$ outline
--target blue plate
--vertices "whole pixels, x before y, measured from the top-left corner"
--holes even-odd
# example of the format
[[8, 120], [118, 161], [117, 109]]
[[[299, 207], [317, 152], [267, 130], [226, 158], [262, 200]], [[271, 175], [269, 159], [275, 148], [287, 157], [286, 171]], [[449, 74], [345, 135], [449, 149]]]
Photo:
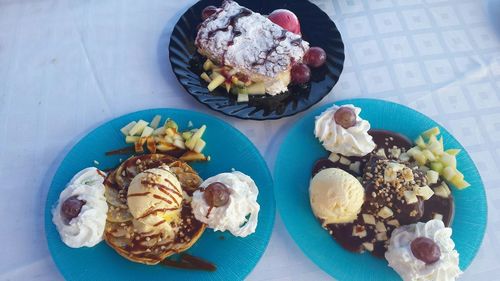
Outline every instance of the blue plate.
[[[191, 111], [172, 109], [152, 109], [129, 114], [110, 121], [92, 131], [75, 145], [62, 162], [54, 177], [49, 191], [45, 209], [45, 228], [48, 245], [54, 261], [66, 280], [240, 280], [245, 278], [254, 267], [262, 255], [269, 241], [274, 221], [275, 209], [272, 178], [265, 162], [255, 147], [244, 135], [228, 124], [214, 117]], [[157, 114], [174, 119], [183, 130], [191, 120], [196, 127], [206, 124], [207, 128], [204, 138], [207, 143], [204, 153], [211, 156], [211, 161], [204, 163], [196, 163], [192, 165], [203, 179], [219, 173], [229, 171], [233, 168], [253, 177], [259, 189], [258, 201], [261, 207], [258, 226], [255, 233], [245, 238], [237, 238], [228, 233], [215, 232], [208, 228], [201, 238], [188, 252], [193, 255], [203, 258], [214, 263], [218, 267], [215, 272], [194, 271], [169, 268], [161, 265], [151, 266], [131, 262], [120, 256], [103, 241], [95, 247], [74, 249], [68, 247], [62, 242], [52, 220], [51, 211], [57, 200], [60, 193], [74, 174], [85, 167], [95, 166], [94, 160], [98, 161], [100, 170], [118, 166], [120, 157], [125, 160], [126, 156], [104, 156], [105, 152], [126, 146], [119, 129], [131, 121], [141, 119], [150, 120]]]
[[[333, 104], [328, 104], [308, 113], [291, 129], [280, 149], [276, 162], [275, 173], [275, 180], [276, 198], [280, 214], [290, 234], [305, 254], [322, 269], [339, 280], [400, 280], [397, 274], [387, 264], [385, 260], [376, 258], [368, 253], [362, 254], [348, 252], [341, 247], [320, 225], [318, 221], [314, 216], [310, 207], [308, 190], [312, 167], [316, 160], [328, 154], [314, 136], [314, 125], [315, 117]], [[353, 99], [336, 102], [336, 104], [354, 104], [362, 109], [361, 117], [369, 121], [373, 129], [384, 129], [398, 132], [414, 140], [422, 131], [438, 125], [444, 138], [444, 148], [459, 148], [463, 151], [457, 156], [458, 168], [472, 186], [464, 190], [452, 190], [456, 205], [452, 237], [456, 244], [456, 248], [460, 255], [460, 269], [465, 270], [469, 265], [478, 251], [484, 235], [487, 217], [487, 208], [484, 188], [479, 174], [472, 160], [459, 142], [447, 131], [434, 121], [420, 113], [401, 105], [385, 101], [369, 99]]]

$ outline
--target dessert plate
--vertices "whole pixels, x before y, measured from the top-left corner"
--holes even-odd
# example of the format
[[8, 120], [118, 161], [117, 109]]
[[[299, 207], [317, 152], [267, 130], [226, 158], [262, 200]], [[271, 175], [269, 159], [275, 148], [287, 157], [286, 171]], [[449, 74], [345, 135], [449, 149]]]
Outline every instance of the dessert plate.
[[[344, 249], [323, 229], [311, 210], [308, 191], [312, 167], [316, 160], [329, 154], [314, 136], [314, 125], [315, 117], [332, 105], [328, 104], [308, 113], [290, 130], [281, 147], [276, 162], [274, 177], [278, 209], [288, 231], [305, 254], [323, 270], [339, 280], [401, 280], [396, 272], [392, 270], [384, 259], [379, 259], [367, 253], [362, 254], [350, 252]], [[335, 102], [339, 104], [353, 104], [362, 109], [360, 116], [371, 123], [372, 129], [383, 129], [398, 132], [414, 140], [422, 131], [439, 125], [444, 141], [444, 146], [463, 149], [457, 157], [458, 168], [464, 173], [465, 177], [471, 184], [469, 188], [458, 191], [452, 188], [452, 192], [455, 200], [455, 216], [452, 224], [453, 236], [460, 259], [460, 267], [463, 271], [468, 267], [479, 249], [485, 231], [487, 216], [486, 198], [481, 178], [471, 158], [455, 138], [447, 131], [434, 121], [420, 113], [409, 108], [395, 103], [371, 99], [354, 99]]]
[[274, 10], [282, 8], [290, 10], [296, 14], [300, 21], [303, 38], [313, 46], [323, 47], [327, 55], [326, 65], [312, 71], [310, 87], [289, 87], [289, 91], [275, 96], [253, 96], [249, 102], [237, 103], [235, 96], [220, 88], [211, 93], [207, 88], [207, 83], [200, 78], [202, 61], [193, 58], [197, 52], [194, 43], [197, 31], [197, 27], [201, 22], [201, 11], [208, 5], [221, 6], [221, 0], [202, 0], [195, 4], [184, 13], [175, 26], [170, 39], [169, 54], [172, 69], [182, 86], [194, 97], [199, 101], [212, 109], [233, 117], [258, 120], [275, 119], [293, 115], [307, 109], [318, 102], [330, 92], [338, 80], [343, 68], [344, 57], [344, 47], [340, 33], [335, 25], [321, 9], [308, 1], [297, 0], [259, 1], [243, 0], [236, 1], [241, 5], [261, 14], [269, 14]]
[[[254, 267], [262, 255], [269, 241], [274, 222], [275, 208], [272, 179], [265, 162], [253, 144], [242, 134], [233, 127], [217, 118], [193, 111], [170, 109], [152, 109], [133, 113], [112, 120], [96, 128], [77, 143], [65, 157], [55, 175], [49, 190], [45, 208], [45, 229], [48, 245], [53, 259], [66, 280], [237, 280], [244, 279]], [[51, 211], [57, 200], [61, 191], [76, 172], [86, 167], [95, 166], [94, 160], [100, 164], [96, 166], [103, 170], [117, 166], [120, 158], [127, 159], [125, 155], [105, 156], [104, 153], [125, 146], [120, 128], [132, 121], [141, 119], [150, 120], [157, 114], [174, 119], [182, 127], [186, 127], [190, 120], [196, 126], [206, 125], [207, 129], [204, 135], [207, 145], [204, 152], [212, 157], [210, 161], [191, 164], [203, 179], [222, 172], [232, 171], [233, 168], [251, 176], [259, 188], [258, 202], [261, 208], [259, 214], [256, 232], [244, 238], [239, 238], [225, 232], [215, 232], [208, 228], [198, 242], [186, 252], [211, 262], [217, 266], [217, 270], [212, 272], [176, 269], [160, 265], [150, 266], [131, 262], [120, 256], [103, 241], [95, 247], [74, 249], [67, 247], [61, 240], [52, 220]]]

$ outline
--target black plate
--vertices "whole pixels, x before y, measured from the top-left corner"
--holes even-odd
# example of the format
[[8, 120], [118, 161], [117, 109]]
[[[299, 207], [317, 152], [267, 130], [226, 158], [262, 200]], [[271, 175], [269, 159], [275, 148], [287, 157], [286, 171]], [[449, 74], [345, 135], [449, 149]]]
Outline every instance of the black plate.
[[299, 19], [303, 38], [310, 43], [310, 46], [317, 46], [323, 48], [327, 55], [326, 65], [316, 69], [312, 69], [312, 80], [305, 86], [289, 86], [289, 91], [275, 96], [251, 96], [248, 103], [237, 103], [235, 95], [229, 94], [222, 88], [217, 88], [214, 92], [210, 93], [207, 88], [207, 83], [198, 77], [202, 71], [202, 59], [197, 53], [194, 43], [197, 31], [197, 27], [201, 22], [201, 11], [207, 6], [212, 5], [220, 7], [222, 0], [202, 0], [195, 4], [184, 13], [176, 24], [171, 35], [169, 47], [169, 56], [172, 68], [177, 78], [184, 88], [200, 102], [215, 110], [228, 115], [243, 119], [252, 119], [256, 120], [277, 119], [295, 114], [307, 109], [319, 101], [329, 93], [338, 80], [343, 68], [344, 58], [344, 46], [340, 33], [334, 23], [319, 7], [305, 0], [277, 0], [273, 1], [257, 0], [242, 0], [236, 1], [241, 5], [261, 14], [269, 14], [276, 9], [284, 8], [290, 10], [296, 14]]

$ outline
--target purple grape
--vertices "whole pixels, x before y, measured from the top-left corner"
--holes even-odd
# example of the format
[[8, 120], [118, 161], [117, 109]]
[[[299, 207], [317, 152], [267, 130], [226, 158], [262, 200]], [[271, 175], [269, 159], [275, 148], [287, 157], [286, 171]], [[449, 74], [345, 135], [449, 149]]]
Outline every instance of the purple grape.
[[227, 204], [229, 200], [230, 194], [229, 188], [224, 184], [220, 182], [214, 182], [207, 186], [205, 190], [203, 195], [205, 200], [209, 206], [214, 207], [219, 207], [223, 206]]
[[352, 109], [348, 107], [340, 107], [334, 114], [334, 118], [335, 122], [344, 128], [347, 129], [356, 125], [356, 115], [353, 109]]
[[303, 59], [304, 63], [312, 67], [318, 67], [322, 66], [325, 63], [326, 59], [326, 54], [324, 50], [322, 48], [318, 47], [311, 47], [305, 54]]
[[303, 84], [309, 82], [311, 74], [310, 68], [306, 65], [302, 63], [298, 63], [294, 65], [293, 64], [291, 71], [291, 79], [293, 83], [298, 84]]
[[418, 237], [411, 242], [411, 250], [414, 256], [418, 259], [422, 261], [427, 264], [431, 264], [439, 260], [441, 254], [439, 246], [432, 240], [428, 238], [424, 237]]

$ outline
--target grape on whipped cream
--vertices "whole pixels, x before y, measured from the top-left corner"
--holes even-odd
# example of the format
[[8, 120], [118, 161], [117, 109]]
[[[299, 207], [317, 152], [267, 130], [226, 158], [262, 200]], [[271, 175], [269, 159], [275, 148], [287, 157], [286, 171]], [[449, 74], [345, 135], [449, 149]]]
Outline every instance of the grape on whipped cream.
[[399, 227], [392, 232], [389, 246], [385, 256], [388, 261], [390, 266], [406, 281], [420, 280], [421, 281], [448, 281], [455, 280], [462, 273], [459, 267], [459, 253], [454, 249], [455, 245], [451, 237], [452, 229], [444, 226], [444, 223], [440, 220], [431, 220], [426, 223], [418, 222], [420, 223]]
[[66, 188], [61, 193], [57, 204], [53, 211], [53, 222], [56, 226], [62, 240], [66, 245], [73, 248], [86, 247], [92, 247], [102, 241], [107, 216], [108, 206], [104, 194], [104, 187], [103, 182], [105, 177], [104, 173], [96, 168], [91, 167], [82, 170], [73, 177]]
[[258, 221], [258, 214], [260, 207], [257, 201], [258, 189], [254, 181], [249, 176], [237, 171], [229, 173], [222, 173], [207, 179], [200, 185], [200, 189], [194, 192], [191, 203], [194, 215], [196, 219], [206, 224], [216, 231], [230, 231], [234, 236], [245, 237], [255, 232]]
[[370, 123], [359, 116], [361, 109], [350, 104], [341, 106], [334, 105], [325, 111], [319, 116], [316, 117], [314, 134], [320, 141], [325, 149], [331, 152], [341, 154], [345, 156], [364, 156], [373, 151], [376, 146], [368, 132], [370, 128]]

